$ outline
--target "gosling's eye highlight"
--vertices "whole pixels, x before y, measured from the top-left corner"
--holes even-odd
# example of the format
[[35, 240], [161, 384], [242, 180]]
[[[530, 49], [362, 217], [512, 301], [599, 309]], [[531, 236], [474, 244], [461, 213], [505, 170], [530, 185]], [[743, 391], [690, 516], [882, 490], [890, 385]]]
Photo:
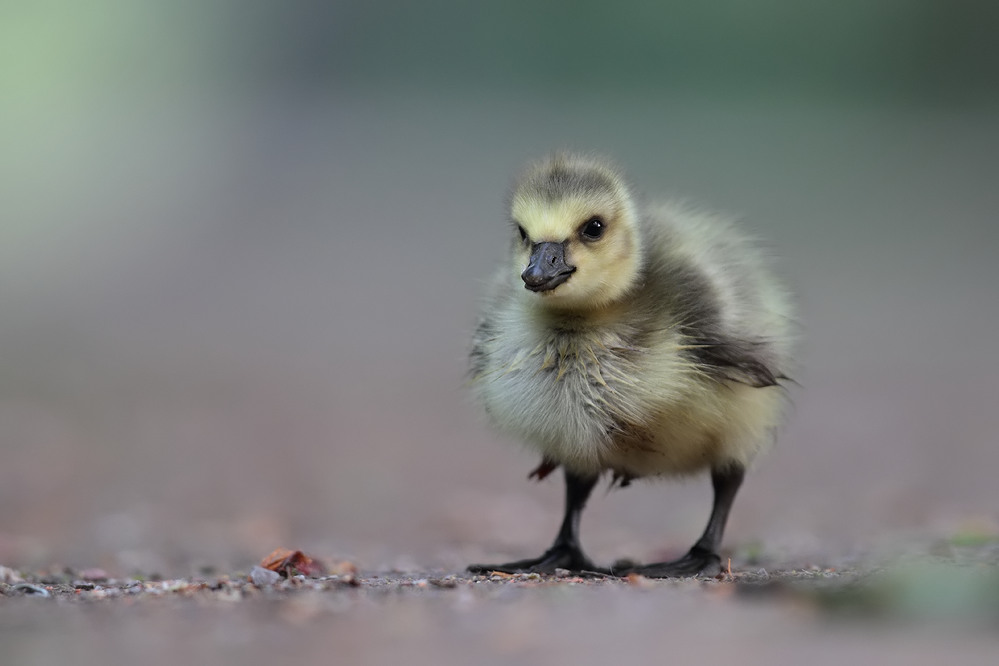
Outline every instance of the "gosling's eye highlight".
[[602, 219], [598, 216], [593, 216], [584, 223], [580, 229], [580, 233], [583, 239], [593, 241], [600, 239], [606, 230], [606, 226]]
[[522, 227], [523, 226], [518, 225], [518, 230], [521, 240], [526, 242], [528, 237], [526, 230]]

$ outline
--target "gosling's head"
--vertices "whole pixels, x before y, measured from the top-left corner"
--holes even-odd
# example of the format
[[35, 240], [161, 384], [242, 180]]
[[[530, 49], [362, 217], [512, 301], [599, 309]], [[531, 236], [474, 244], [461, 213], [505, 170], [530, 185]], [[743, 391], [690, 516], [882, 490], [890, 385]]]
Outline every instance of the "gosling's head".
[[517, 179], [512, 190], [510, 209], [515, 234], [514, 261], [526, 289], [534, 293], [540, 304], [546, 307], [571, 310], [585, 310], [603, 308], [626, 295], [636, 283], [641, 265], [641, 250], [636, 210], [629, 189], [616, 168], [608, 162], [592, 157], [568, 154], [557, 154], [548, 159], [529, 165]]

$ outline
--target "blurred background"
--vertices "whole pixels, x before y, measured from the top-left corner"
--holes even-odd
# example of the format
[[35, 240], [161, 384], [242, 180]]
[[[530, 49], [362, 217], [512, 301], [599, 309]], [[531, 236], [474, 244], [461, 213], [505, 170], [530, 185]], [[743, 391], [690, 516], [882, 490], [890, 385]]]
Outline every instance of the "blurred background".
[[[525, 161], [563, 147], [611, 154], [643, 194], [681, 196], [736, 215], [770, 248], [800, 304], [803, 340], [794, 411], [775, 451], [753, 472], [735, 508], [727, 541], [822, 558], [890, 534], [996, 531], [999, 518], [999, 355], [993, 348], [998, 327], [999, 91], [999, 4], [968, 0], [850, 0], [838, 3], [490, 2], [309, 1], [34, 2], [0, 6], [0, 562], [9, 566], [103, 566], [114, 575], [247, 566], [280, 545], [325, 557], [350, 557], [366, 569], [454, 567], [485, 558], [535, 555], [549, 544], [561, 515], [561, 483], [525, 481], [537, 459], [489, 430], [464, 391], [465, 356], [482, 285], [505, 251], [509, 233], [502, 201], [512, 173]], [[706, 480], [642, 485], [595, 497], [583, 526], [584, 541], [597, 561], [686, 549], [704, 526], [711, 496]]]

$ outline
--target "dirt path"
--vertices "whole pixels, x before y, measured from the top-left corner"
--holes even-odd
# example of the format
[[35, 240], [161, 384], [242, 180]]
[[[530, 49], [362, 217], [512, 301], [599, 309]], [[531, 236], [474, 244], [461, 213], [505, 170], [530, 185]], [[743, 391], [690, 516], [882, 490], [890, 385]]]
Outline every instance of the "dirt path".
[[713, 578], [666, 580], [600, 577], [517, 575], [470, 576], [462, 572], [433, 571], [414, 573], [357, 571], [345, 565], [334, 575], [282, 577], [257, 568], [227, 575], [160, 580], [106, 579], [100, 569], [23, 575], [10, 569], [0, 570], [0, 640], [5, 664], [210, 663], [509, 663], [527, 660], [533, 663], [689, 663], [696, 659], [712, 663], [842, 663], [849, 659], [877, 659], [884, 663], [992, 663], [999, 650], [999, 544], [952, 547], [947, 555], [928, 555], [873, 564], [799, 568], [741, 567]]

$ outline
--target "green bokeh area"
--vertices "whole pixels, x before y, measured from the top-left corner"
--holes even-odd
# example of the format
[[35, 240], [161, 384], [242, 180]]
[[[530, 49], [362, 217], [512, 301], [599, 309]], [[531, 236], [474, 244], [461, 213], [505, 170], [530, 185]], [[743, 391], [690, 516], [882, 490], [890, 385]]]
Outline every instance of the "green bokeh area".
[[221, 89], [266, 85], [309, 88], [339, 85], [368, 88], [417, 85], [453, 89], [502, 86], [542, 91], [583, 90], [593, 94], [593, 104], [613, 89], [753, 95], [777, 92], [971, 100], [997, 95], [994, 83], [999, 52], [993, 29], [999, 24], [999, 6], [974, 0], [852, 0], [834, 3], [725, 0], [701, 3], [650, 2], [440, 2], [273, 2], [222, 0], [211, 2], [118, 2], [100, 0], [89, 2], [5, 2], [0, 29], [3, 81], [6, 95], [99, 94], [117, 86], [182, 93], [191, 86]]

